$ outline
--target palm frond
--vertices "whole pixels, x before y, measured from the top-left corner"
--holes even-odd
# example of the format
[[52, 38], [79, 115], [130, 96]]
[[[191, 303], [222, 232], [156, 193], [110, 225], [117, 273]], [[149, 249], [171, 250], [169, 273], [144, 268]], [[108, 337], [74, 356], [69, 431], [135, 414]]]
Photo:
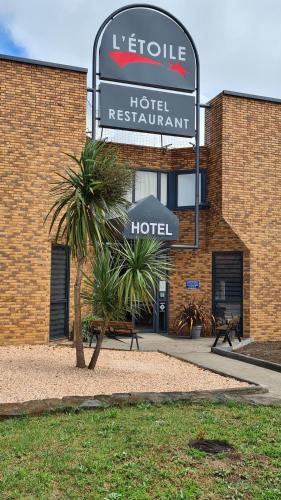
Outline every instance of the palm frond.
[[120, 267], [122, 270], [120, 277], [119, 292], [119, 300], [123, 301], [125, 307], [136, 312], [140, 309], [140, 303], [146, 309], [150, 309], [155, 299], [155, 293], [158, 281], [167, 279], [167, 274], [171, 266], [161, 242], [151, 237], [137, 240], [131, 244], [126, 240], [115, 248], [119, 257]]
[[[82, 296], [85, 302], [92, 305], [94, 314], [105, 320], [119, 319], [127, 313], [138, 315], [142, 309], [149, 309], [152, 305], [155, 299], [155, 293], [159, 279], [167, 279], [167, 273], [171, 268], [169, 262], [163, 258], [164, 249], [161, 242], [150, 238], [146, 238], [132, 243], [126, 240], [121, 244], [114, 243], [108, 246], [103, 247], [103, 251], [96, 253], [92, 271], [92, 276], [86, 278], [86, 284]], [[163, 256], [159, 259], [159, 255]]]
[[114, 320], [123, 319], [124, 313], [121, 302], [119, 304], [117, 295], [119, 279], [119, 269], [115, 262], [109, 248], [104, 248], [104, 250], [96, 255], [92, 270], [92, 275], [84, 277], [85, 286], [81, 294], [81, 296], [85, 304], [90, 304], [93, 308], [94, 314], [103, 320]]
[[62, 172], [57, 173], [58, 180], [52, 187], [50, 193], [54, 201], [45, 219], [51, 219], [49, 233], [56, 229], [54, 238], [56, 242], [64, 238], [66, 244], [71, 247], [72, 255], [75, 259], [78, 253], [85, 257], [90, 241], [94, 247], [99, 246], [106, 239], [110, 239], [114, 233], [113, 228], [115, 219], [126, 222], [126, 201], [125, 196], [132, 182], [132, 172], [130, 168], [117, 160], [116, 152], [102, 141], [88, 141], [78, 158], [66, 152], [67, 157], [75, 163], [75, 167], [69, 166]]

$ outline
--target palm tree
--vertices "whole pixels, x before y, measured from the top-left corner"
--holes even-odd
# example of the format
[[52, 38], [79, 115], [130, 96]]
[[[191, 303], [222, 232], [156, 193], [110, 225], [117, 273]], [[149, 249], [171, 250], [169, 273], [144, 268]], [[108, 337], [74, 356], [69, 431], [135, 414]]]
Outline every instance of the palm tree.
[[126, 313], [137, 316], [143, 309], [150, 309], [154, 302], [157, 285], [160, 280], [166, 279], [166, 274], [172, 268], [165, 257], [165, 250], [162, 243], [154, 238], [148, 237], [131, 242], [125, 240], [121, 243], [108, 246], [96, 256], [93, 266], [92, 276], [85, 278], [86, 285], [81, 295], [85, 302], [92, 305], [95, 315], [102, 320], [102, 325], [96, 346], [89, 365], [89, 369], [94, 369], [97, 362], [105, 333], [108, 327], [109, 321], [123, 319]]
[[89, 254], [90, 247], [96, 253], [106, 238], [110, 240], [112, 233], [112, 225], [110, 221], [117, 217], [122, 220], [126, 220], [126, 209], [127, 203], [125, 196], [131, 185], [132, 179], [132, 171], [126, 164], [118, 162], [116, 151], [104, 142], [98, 141], [88, 141], [79, 157], [67, 155], [73, 161], [75, 166], [66, 168], [63, 173], [57, 173], [59, 178], [50, 192], [55, 200], [46, 218], [51, 217], [49, 233], [55, 228], [54, 242], [63, 241], [71, 248], [72, 257], [76, 262], [76, 278], [74, 288], [74, 341], [76, 349], [76, 366], [82, 368], [86, 367], [84, 354], [82, 334], [80, 294], [84, 263]]

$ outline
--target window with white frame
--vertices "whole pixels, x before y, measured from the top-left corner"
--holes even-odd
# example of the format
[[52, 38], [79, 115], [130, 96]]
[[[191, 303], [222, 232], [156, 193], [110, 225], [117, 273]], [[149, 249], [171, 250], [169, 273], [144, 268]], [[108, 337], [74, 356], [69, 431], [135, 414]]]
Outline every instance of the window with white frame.
[[146, 197], [152, 195], [156, 198], [160, 200], [163, 205], [167, 205], [167, 200], [168, 196], [167, 192], [168, 188], [168, 174], [164, 172], [159, 172], [147, 170], [139, 170], [135, 172], [135, 177], [132, 190], [127, 193], [127, 197], [128, 201], [133, 202], [137, 202]]
[[167, 205], [168, 191], [168, 174], [166, 173], [161, 172], [160, 175], [160, 200], [162, 204], [166, 206]]
[[[190, 207], [195, 205], [195, 178], [196, 174], [194, 172], [190, 173], [181, 173], [177, 175], [177, 207]], [[202, 204], [202, 175], [200, 172], [199, 177], [199, 203]]]
[[147, 171], [137, 171], [135, 175], [135, 200], [136, 202], [152, 194], [157, 199], [157, 172]]
[[[127, 194], [127, 198], [131, 203], [135, 203], [148, 196], [152, 195], [159, 200], [165, 206], [169, 205], [169, 209], [183, 209], [195, 207], [195, 171], [189, 171], [169, 172], [171, 173], [148, 170], [136, 170], [132, 189]], [[202, 169], [199, 174], [199, 203], [202, 207], [205, 203], [205, 171]]]

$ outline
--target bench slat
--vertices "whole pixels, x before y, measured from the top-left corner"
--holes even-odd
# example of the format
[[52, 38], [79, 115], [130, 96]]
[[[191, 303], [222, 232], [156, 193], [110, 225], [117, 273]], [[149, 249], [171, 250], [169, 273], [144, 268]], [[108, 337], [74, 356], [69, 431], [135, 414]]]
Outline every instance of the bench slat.
[[[111, 328], [116, 333], [120, 334], [124, 333], [134, 333], [134, 327], [133, 322], [126, 322], [110, 321], [108, 324], [108, 331], [110, 332]], [[101, 320], [93, 320], [90, 325], [93, 329], [97, 328], [101, 328], [102, 324], [103, 326], [103, 321]]]

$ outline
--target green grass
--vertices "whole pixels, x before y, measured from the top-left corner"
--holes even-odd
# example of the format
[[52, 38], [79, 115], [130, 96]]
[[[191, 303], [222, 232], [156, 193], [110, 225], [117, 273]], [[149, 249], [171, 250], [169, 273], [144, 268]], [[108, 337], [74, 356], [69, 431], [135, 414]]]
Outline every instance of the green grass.
[[[279, 408], [254, 406], [231, 403], [227, 404], [180, 404], [152, 406], [144, 403], [134, 407], [112, 408], [103, 410], [17, 419], [0, 422], [0, 499], [107, 499], [172, 499], [265, 499], [281, 499], [281, 417]], [[188, 442], [195, 438], [225, 439], [235, 447], [235, 452], [211, 456], [188, 447]]]

